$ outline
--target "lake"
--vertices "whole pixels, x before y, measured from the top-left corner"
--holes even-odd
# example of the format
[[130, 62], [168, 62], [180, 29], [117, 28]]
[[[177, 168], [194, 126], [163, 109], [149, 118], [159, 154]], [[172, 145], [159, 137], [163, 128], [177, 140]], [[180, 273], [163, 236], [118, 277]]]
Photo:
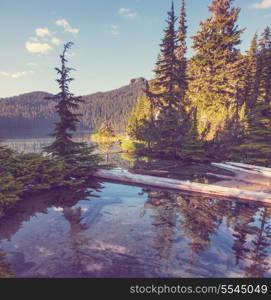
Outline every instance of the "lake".
[[[12, 209], [6, 217], [0, 220], [0, 276], [33, 277], [271, 277], [271, 207], [247, 202], [219, 200], [213, 197], [204, 197], [155, 189], [113, 183], [93, 181], [85, 188], [79, 190], [55, 189], [42, 194], [28, 195]], [[112, 162], [123, 169], [149, 162], [147, 158], [137, 158], [119, 153], [118, 145], [102, 146], [98, 149], [108, 162]], [[38, 152], [51, 141], [47, 138], [37, 139], [24, 138], [6, 140], [5, 143], [16, 150]], [[194, 179], [198, 166], [175, 166], [185, 179]], [[77, 136], [77, 140], [90, 142], [88, 134]]]

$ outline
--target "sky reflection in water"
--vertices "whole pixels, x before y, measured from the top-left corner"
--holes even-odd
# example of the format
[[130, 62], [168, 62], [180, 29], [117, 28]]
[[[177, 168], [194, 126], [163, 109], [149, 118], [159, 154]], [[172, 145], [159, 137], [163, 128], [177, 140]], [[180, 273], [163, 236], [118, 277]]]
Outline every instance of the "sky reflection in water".
[[270, 228], [271, 208], [258, 206], [254, 204], [190, 196], [156, 190], [109, 183], [105, 183], [100, 190], [90, 194], [74, 193], [63, 190], [49, 192], [41, 197], [30, 197], [24, 204], [16, 208], [17, 213], [2, 220], [0, 224], [0, 246], [1, 250], [0, 265], [6, 264], [3, 269], [10, 263], [10, 273], [20, 277], [264, 277], [271, 277], [270, 266]]

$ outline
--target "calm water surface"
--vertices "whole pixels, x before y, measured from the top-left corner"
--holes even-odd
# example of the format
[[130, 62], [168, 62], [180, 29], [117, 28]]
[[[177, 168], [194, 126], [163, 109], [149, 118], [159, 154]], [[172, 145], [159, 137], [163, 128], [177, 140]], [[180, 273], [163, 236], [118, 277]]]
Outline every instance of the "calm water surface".
[[[271, 208], [252, 203], [220, 200], [214, 198], [194, 196], [160, 190], [110, 183], [90, 183], [90, 188], [74, 191], [60, 189], [47, 192], [42, 195], [28, 196], [13, 209], [6, 218], [0, 220], [0, 276], [12, 275], [19, 277], [271, 277]], [[123, 165], [127, 162], [119, 158]]]

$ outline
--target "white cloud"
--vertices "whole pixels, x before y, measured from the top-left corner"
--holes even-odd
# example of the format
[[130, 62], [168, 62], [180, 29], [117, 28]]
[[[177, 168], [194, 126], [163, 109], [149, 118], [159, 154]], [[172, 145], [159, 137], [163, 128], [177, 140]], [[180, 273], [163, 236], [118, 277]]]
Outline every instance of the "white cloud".
[[7, 77], [16, 79], [22, 77], [35, 73], [32, 71], [25, 71], [12, 73], [0, 71], [0, 75]]
[[55, 37], [54, 36], [51, 40], [51, 43], [55, 45], [59, 45], [63, 43], [62, 40], [59, 39]]
[[52, 34], [48, 28], [37, 28], [35, 31], [37, 36], [42, 37], [49, 36], [53, 35]]
[[118, 14], [128, 19], [133, 19], [137, 17], [138, 15], [138, 13], [128, 8], [121, 8], [118, 10]]
[[120, 35], [120, 33], [119, 26], [115, 25], [111, 25], [111, 34], [114, 35]]
[[32, 53], [47, 54], [48, 53], [53, 49], [48, 43], [30, 42], [26, 42], [25, 46], [28, 52]]
[[67, 32], [75, 34], [78, 34], [80, 30], [77, 28], [73, 28], [66, 19], [60, 19], [56, 21], [56, 25], [57, 25], [64, 28], [64, 31]]
[[259, 3], [254, 3], [252, 6], [255, 8], [260, 9], [264, 9], [271, 8], [271, 0], [263, 0]]

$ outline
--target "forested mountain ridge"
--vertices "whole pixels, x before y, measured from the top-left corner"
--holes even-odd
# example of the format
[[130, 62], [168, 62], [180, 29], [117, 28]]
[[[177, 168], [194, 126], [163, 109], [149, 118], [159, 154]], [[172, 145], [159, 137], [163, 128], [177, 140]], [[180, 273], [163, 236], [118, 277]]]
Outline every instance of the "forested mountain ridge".
[[[18, 96], [0, 99], [0, 136], [7, 137], [20, 135], [20, 131], [25, 134], [29, 132], [36, 134], [40, 133], [46, 135], [52, 131], [54, 123], [57, 119], [54, 108], [56, 103], [45, 98], [52, 95], [48, 93], [39, 91], [23, 94]], [[115, 130], [124, 130], [127, 124], [127, 121], [136, 104], [138, 96], [142, 95], [147, 81], [143, 78], [131, 79], [129, 85], [107, 92], [99, 92], [94, 94], [82, 96], [86, 103], [80, 105], [79, 113], [82, 114], [80, 127], [83, 128], [95, 130], [107, 117], [111, 122]]]

